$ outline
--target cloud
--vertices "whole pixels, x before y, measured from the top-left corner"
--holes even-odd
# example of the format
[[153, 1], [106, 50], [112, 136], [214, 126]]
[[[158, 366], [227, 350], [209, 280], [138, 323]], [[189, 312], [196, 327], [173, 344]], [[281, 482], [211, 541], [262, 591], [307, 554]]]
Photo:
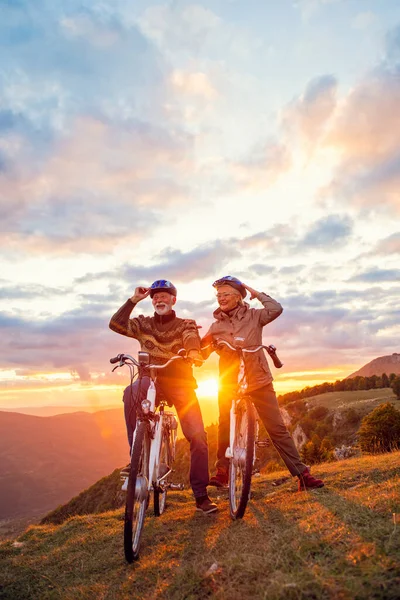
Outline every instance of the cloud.
[[175, 283], [187, 283], [199, 279], [208, 278], [222, 269], [233, 259], [241, 255], [233, 239], [224, 241], [215, 241], [198, 246], [186, 253], [168, 246], [157, 256], [152, 257], [153, 264], [149, 266], [144, 266], [136, 264], [126, 264], [111, 272], [89, 273], [76, 279], [75, 283], [82, 284], [102, 280], [109, 280], [121, 282], [125, 282], [130, 285], [148, 284], [157, 279], [163, 278], [171, 280]]
[[64, 296], [66, 292], [64, 289], [54, 288], [33, 284], [20, 284], [16, 285], [0, 279], [1, 288], [0, 286], [0, 299], [15, 300], [31, 300], [43, 298], [48, 298], [51, 296], [57, 297], [58, 296]]
[[383, 282], [395, 282], [397, 283], [400, 279], [400, 269], [383, 269], [375, 268], [359, 273], [348, 280], [350, 282], [364, 282], [368, 283]]
[[[120, 4], [105, 6], [95, 4], [85, 6], [73, 0], [65, 7], [59, 3], [41, 3], [33, 9], [26, 2], [3, 4], [0, 35], [5, 42], [0, 60], [0, 83], [2, 90], [2, 104], [0, 114], [0, 220], [1, 243], [22, 252], [52, 251], [59, 253], [84, 252], [105, 252], [117, 244], [137, 241], [160, 222], [159, 210], [172, 205], [190, 201], [193, 138], [183, 131], [181, 124], [169, 121], [165, 105], [170, 86], [170, 70], [152, 41], [144, 36], [132, 19], [124, 15]], [[201, 82], [195, 74], [198, 92]]]
[[357, 14], [353, 19], [352, 23], [354, 28], [362, 30], [364, 29], [368, 29], [369, 27], [377, 22], [377, 16], [375, 12], [369, 11], [365, 11]]
[[[345, 93], [339, 94], [338, 83], [335, 76], [327, 74], [311, 79], [303, 94], [291, 101], [283, 110], [281, 116], [281, 138], [293, 151], [298, 150], [306, 167], [316, 165], [315, 177], [328, 170], [325, 176], [327, 183], [321, 184], [319, 198], [325, 206], [335, 206], [339, 202], [358, 209], [390, 214], [399, 212], [398, 190], [400, 183], [400, 121], [397, 108], [400, 104], [400, 27], [396, 27], [387, 36], [384, 58], [360, 79]], [[309, 164], [310, 152], [312, 152], [313, 163]]]
[[[264, 329], [264, 340], [277, 344], [280, 356], [288, 370], [310, 369], [310, 365], [315, 368], [337, 364], [364, 364], [377, 356], [397, 351], [399, 330], [397, 297], [399, 287], [389, 290], [376, 286], [363, 290], [348, 289], [343, 291], [328, 289], [307, 294], [292, 294], [278, 300], [282, 303], [284, 310], [282, 316]], [[372, 306], [370, 298], [375, 299]]]
[[329, 247], [335, 243], [343, 243], [348, 240], [352, 232], [352, 222], [348, 216], [330, 215], [313, 223], [303, 239], [298, 242], [298, 247], [310, 247], [314, 248]]
[[331, 183], [324, 191], [324, 197], [329, 197], [349, 202], [358, 207], [375, 211], [378, 207], [380, 211], [385, 209], [394, 212], [399, 212], [398, 190], [400, 183], [400, 151], [398, 141], [400, 137], [400, 120], [396, 118], [398, 106], [400, 102], [400, 85], [398, 67], [389, 68], [386, 63], [367, 76], [351, 91], [342, 104], [325, 140], [326, 146], [336, 151], [341, 158]]
[[1, 73], [3, 88], [3, 104], [10, 109], [24, 114], [39, 127], [50, 126], [59, 130], [65, 127], [68, 116], [90, 112], [106, 114], [134, 116], [139, 104], [146, 99], [146, 107], [151, 108], [164, 78], [162, 63], [158, 52], [133, 23], [124, 20], [117, 10], [107, 9], [95, 4], [85, 6], [72, 0], [67, 7], [59, 3], [38, 2], [33, 9], [28, 2], [3, 4], [0, 31], [1, 38], [6, 42]]
[[156, 209], [185, 202], [190, 196], [187, 180], [190, 139], [138, 122], [123, 126], [87, 117], [78, 119], [71, 134], [54, 143], [52, 155], [30, 163], [29, 159], [35, 152], [34, 147], [21, 149], [21, 161], [11, 173], [0, 173], [0, 211], [4, 216], [0, 228], [4, 233], [2, 243], [17, 245], [39, 251], [51, 247], [55, 252], [85, 251], [102, 252], [130, 238], [141, 239], [150, 228], [154, 229], [159, 219]]
[[371, 253], [373, 255], [383, 255], [400, 254], [400, 233], [395, 233], [379, 241], [374, 249]]
[[147, 8], [144, 12], [139, 21], [142, 30], [148, 38], [154, 41], [157, 45], [165, 50], [180, 48], [181, 49], [198, 49], [204, 44], [208, 37], [219, 25], [221, 20], [215, 13], [199, 4], [190, 4], [181, 8], [176, 5], [158, 5]]
[[285, 243], [296, 235], [295, 229], [291, 225], [285, 224], [277, 224], [270, 228], [256, 233], [238, 240], [237, 243], [242, 250], [259, 250], [265, 251], [269, 250], [273, 252], [277, 248]]
[[283, 110], [281, 119], [282, 125], [288, 138], [297, 133], [303, 143], [308, 140], [316, 143], [319, 136], [324, 133], [326, 127], [337, 105], [337, 79], [332, 75], [327, 74], [314, 78], [309, 82], [303, 95], [293, 101]]
[[198, 96], [210, 101], [217, 96], [217, 92], [213, 86], [208, 76], [202, 72], [189, 72], [181, 70], [174, 70], [171, 75], [171, 81], [178, 93], [190, 96]]
[[292, 225], [284, 224], [279, 224], [269, 229], [265, 230], [244, 238], [235, 240], [235, 244], [244, 251], [261, 251], [267, 256], [279, 254], [279, 256], [284, 256], [298, 252], [304, 252], [315, 249], [324, 250], [331, 252], [333, 244], [338, 242], [342, 245], [350, 241], [353, 228], [353, 221], [346, 215], [332, 214], [321, 218], [309, 224], [305, 233], [300, 224], [296, 227]]
[[293, 5], [300, 8], [301, 13], [304, 20], [307, 21], [312, 17], [322, 8], [327, 5], [341, 2], [344, 0], [297, 0]]
[[215, 241], [207, 244], [201, 245], [189, 252], [184, 252], [170, 248], [166, 248], [158, 258], [162, 260], [158, 264], [148, 267], [127, 266], [123, 268], [123, 276], [130, 281], [151, 281], [161, 277], [184, 283], [203, 278], [209, 277], [211, 273], [217, 272], [230, 262], [233, 258], [239, 256], [239, 252], [233, 245], [228, 242]]
[[286, 146], [272, 140], [270, 140], [250, 150], [245, 159], [235, 161], [231, 161], [227, 166], [230, 172], [230, 177], [234, 177], [234, 184], [235, 190], [267, 189], [273, 185], [278, 179], [282, 175], [288, 170], [291, 164], [291, 156]]

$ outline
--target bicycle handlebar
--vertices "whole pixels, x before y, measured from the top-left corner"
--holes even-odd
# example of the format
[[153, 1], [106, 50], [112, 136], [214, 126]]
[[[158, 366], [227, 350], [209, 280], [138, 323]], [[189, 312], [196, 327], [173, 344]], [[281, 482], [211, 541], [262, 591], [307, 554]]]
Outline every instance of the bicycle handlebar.
[[[117, 366], [122, 366], [128, 361], [134, 364], [135, 366], [140, 367], [141, 365], [135, 358], [130, 355], [126, 354], [120, 354], [110, 359], [110, 364], [114, 364], [118, 362], [121, 363]], [[165, 364], [161, 365], [154, 365], [150, 364], [142, 365], [149, 369], [163, 369], [174, 361], [178, 359], [183, 359], [185, 357], [176, 355], [170, 358]]]
[[276, 368], [280, 368], [284, 365], [279, 358], [276, 353], [276, 347], [271, 344], [267, 346], [265, 345], [260, 345], [256, 347], [252, 348], [245, 348], [232, 346], [228, 341], [221, 339], [216, 342], [214, 346], [225, 345], [235, 352], [253, 353], [257, 352], [261, 349], [265, 349], [271, 358]]

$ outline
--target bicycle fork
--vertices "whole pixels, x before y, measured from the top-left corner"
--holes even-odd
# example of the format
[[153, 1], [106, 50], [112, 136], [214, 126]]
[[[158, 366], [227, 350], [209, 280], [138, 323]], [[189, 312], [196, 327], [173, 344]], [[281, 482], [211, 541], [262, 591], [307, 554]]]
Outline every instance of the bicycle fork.
[[[243, 447], [238, 448], [237, 443], [235, 439], [236, 435], [237, 414], [240, 409], [241, 399], [233, 399], [230, 411], [230, 441], [229, 446], [226, 450], [225, 455], [226, 458], [233, 459], [235, 463], [244, 466], [246, 458], [247, 448]], [[255, 466], [257, 458], [256, 457], [256, 447], [265, 445], [260, 441], [258, 439], [258, 431], [259, 427], [258, 423], [258, 419], [256, 419], [255, 423], [256, 431], [255, 429], [253, 460], [253, 467]]]

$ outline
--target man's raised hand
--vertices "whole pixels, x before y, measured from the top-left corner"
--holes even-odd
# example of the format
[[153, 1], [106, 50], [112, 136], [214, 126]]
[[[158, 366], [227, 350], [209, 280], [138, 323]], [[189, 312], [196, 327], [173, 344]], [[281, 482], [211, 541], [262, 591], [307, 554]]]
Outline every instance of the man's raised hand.
[[136, 304], [140, 301], [146, 298], [150, 293], [150, 287], [146, 287], [140, 286], [135, 288], [135, 290], [134, 295], [130, 298], [132, 302]]

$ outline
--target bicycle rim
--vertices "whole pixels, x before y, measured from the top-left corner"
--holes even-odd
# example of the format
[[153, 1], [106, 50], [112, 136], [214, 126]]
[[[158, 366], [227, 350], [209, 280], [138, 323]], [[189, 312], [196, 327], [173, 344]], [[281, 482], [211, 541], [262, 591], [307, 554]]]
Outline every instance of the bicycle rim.
[[126, 560], [130, 563], [138, 558], [141, 538], [145, 515], [148, 503], [148, 479], [149, 457], [149, 441], [147, 425], [144, 421], [137, 426], [132, 452], [125, 510], [124, 533], [124, 549]]
[[236, 420], [233, 456], [230, 460], [229, 475], [229, 492], [230, 514], [233, 519], [242, 518], [245, 512], [250, 493], [254, 454], [255, 428], [255, 412], [250, 398], [246, 397], [241, 401], [236, 414]]
[[[167, 486], [164, 484], [167, 484], [168, 476], [161, 484], [162, 490], [154, 488], [154, 512], [155, 516], [161, 516], [165, 510], [167, 494]], [[172, 459], [170, 448], [169, 435], [165, 429], [162, 436], [159, 460], [158, 464], [161, 465], [165, 464], [171, 467]]]

